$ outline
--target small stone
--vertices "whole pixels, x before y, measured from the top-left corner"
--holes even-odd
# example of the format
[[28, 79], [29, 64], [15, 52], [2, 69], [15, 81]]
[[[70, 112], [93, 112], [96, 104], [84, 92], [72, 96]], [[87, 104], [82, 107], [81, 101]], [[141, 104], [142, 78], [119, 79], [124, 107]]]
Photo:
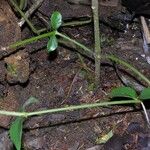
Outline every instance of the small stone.
[[28, 53], [24, 51], [21, 51], [4, 59], [5, 63], [6, 61], [7, 67], [7, 81], [12, 84], [19, 83], [17, 82], [21, 83], [24, 83], [28, 81], [30, 73], [29, 66], [30, 61]]

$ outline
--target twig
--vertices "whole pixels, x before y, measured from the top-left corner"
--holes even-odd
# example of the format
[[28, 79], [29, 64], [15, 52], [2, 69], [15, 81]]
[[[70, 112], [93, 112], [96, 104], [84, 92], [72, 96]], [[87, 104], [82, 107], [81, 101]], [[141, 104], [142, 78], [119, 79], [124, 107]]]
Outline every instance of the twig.
[[47, 29], [36, 30], [36, 29], [26, 16], [22, 11], [13, 0], [10, 0], [11, 3], [20, 14], [25, 20], [31, 29], [34, 33], [38, 34], [46, 30]]
[[65, 98], [61, 104], [65, 104], [63, 103], [69, 98], [73, 85], [74, 84], [76, 80], [78, 75], [80, 74], [78, 73], [82, 70], [80, 68], [75, 75], [72, 81], [70, 87], [69, 85], [69, 89]]
[[142, 16], [140, 17], [143, 30], [143, 33], [146, 40], [147, 44], [150, 44], [150, 32], [147, 25], [145, 18]]
[[149, 117], [144, 104], [143, 103], [142, 101], [141, 104], [141, 105], [143, 109], [145, 116], [147, 122], [150, 127], [150, 122]]
[[[29, 18], [37, 8], [41, 5], [44, 0], [38, 0], [34, 2], [34, 3], [30, 8], [25, 14], [26, 17]], [[25, 22], [25, 20], [23, 16], [18, 23], [19, 26], [21, 27]]]
[[94, 21], [94, 28], [95, 44], [95, 84], [96, 88], [98, 88], [100, 84], [100, 66], [101, 58], [100, 60], [101, 56], [101, 52], [100, 39], [100, 35], [99, 22], [98, 7], [98, 0], [92, 0], [92, 6]]

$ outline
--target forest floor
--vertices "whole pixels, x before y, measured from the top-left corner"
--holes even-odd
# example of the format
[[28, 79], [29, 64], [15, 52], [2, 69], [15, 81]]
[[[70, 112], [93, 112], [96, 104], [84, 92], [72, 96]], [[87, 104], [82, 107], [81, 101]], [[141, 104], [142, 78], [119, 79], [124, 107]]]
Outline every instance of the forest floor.
[[[16, 52], [12, 50], [5, 53], [0, 51], [0, 99], [1, 97], [0, 106], [1, 109], [17, 111], [30, 96], [36, 97], [40, 102], [27, 107], [27, 111], [32, 111], [63, 107], [71, 105], [77, 105], [87, 103], [103, 102], [107, 100], [112, 89], [123, 85], [117, 74], [111, 61], [102, 60], [100, 86], [96, 91], [93, 87], [94, 79], [94, 62], [87, 57], [81, 56], [87, 67], [86, 68], [75, 50], [68, 46], [60, 45], [56, 51], [48, 54], [46, 48], [47, 39], [43, 39], [32, 44], [27, 45]], [[140, 150], [146, 145], [144, 141], [149, 138], [146, 125], [145, 117], [140, 106], [126, 105], [115, 105], [117, 106], [102, 107], [91, 109], [87, 109], [37, 116], [29, 118], [25, 121], [23, 133], [23, 149], [28, 150], [96, 150], [102, 149], [109, 150], [116, 150], [127, 149]], [[124, 10], [120, 5], [116, 5], [116, 0], [111, 3], [106, 3], [100, 2], [100, 28], [102, 43], [102, 54], [112, 54], [131, 64], [142, 73], [150, 79], [149, 65], [144, 57], [143, 48], [143, 41], [138, 20], [129, 25], [129, 29], [125, 32], [127, 20], [123, 20], [117, 17]], [[38, 11], [47, 18], [50, 16], [53, 11], [60, 11], [63, 17], [64, 21], [72, 21], [85, 18], [89, 18], [92, 16], [90, 4], [74, 4], [68, 0], [55, 0], [47, 1], [45, 0], [39, 8], [33, 15], [31, 20], [37, 28], [41, 28], [45, 25], [39, 20]], [[18, 15], [10, 8], [9, 4], [2, 1], [0, 17], [0, 45], [5, 46], [21, 39], [26, 39], [30, 37], [35, 36], [26, 23], [21, 30], [17, 23], [18, 19]], [[72, 27], [61, 27], [61, 31], [72, 38], [90, 47], [94, 46], [93, 22], [85, 25]], [[9, 139], [8, 130], [10, 124], [14, 118], [4, 116], [0, 116], [0, 149], [7, 150], [12, 149], [12, 144]], [[131, 71], [118, 65], [120, 72], [129, 80], [139, 81], [143, 86], [147, 86], [139, 79], [133, 75]], [[99, 142], [111, 131], [113, 131], [113, 137], [107, 142], [103, 144]], [[18, 74], [15, 76], [10, 74], [11, 66], [14, 63], [17, 67]]]

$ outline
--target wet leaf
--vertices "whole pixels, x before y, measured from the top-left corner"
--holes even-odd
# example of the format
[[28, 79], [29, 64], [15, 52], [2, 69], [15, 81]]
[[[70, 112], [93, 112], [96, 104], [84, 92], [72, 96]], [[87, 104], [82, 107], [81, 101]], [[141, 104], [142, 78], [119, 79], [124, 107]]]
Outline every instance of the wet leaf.
[[150, 88], [145, 88], [141, 93], [139, 96], [139, 99], [144, 100], [150, 100]]
[[21, 148], [21, 143], [22, 139], [21, 141], [22, 137], [22, 129], [24, 118], [20, 117], [17, 117], [16, 119], [11, 125], [9, 132], [10, 138], [13, 143], [15, 146], [17, 150], [20, 150]]
[[50, 21], [51, 25], [51, 26], [53, 30], [57, 30], [61, 25], [62, 23], [62, 15], [57, 11], [53, 12], [53, 14], [51, 16], [51, 20], [50, 18], [51, 22]]
[[129, 87], [118, 87], [120, 88], [116, 88], [111, 91], [110, 95], [112, 98], [119, 97], [132, 98], [132, 99], [137, 98], [137, 94], [135, 90]]
[[58, 41], [55, 35], [51, 36], [48, 42], [47, 47], [48, 52], [52, 52], [52, 51], [56, 50], [56, 49], [58, 46]]

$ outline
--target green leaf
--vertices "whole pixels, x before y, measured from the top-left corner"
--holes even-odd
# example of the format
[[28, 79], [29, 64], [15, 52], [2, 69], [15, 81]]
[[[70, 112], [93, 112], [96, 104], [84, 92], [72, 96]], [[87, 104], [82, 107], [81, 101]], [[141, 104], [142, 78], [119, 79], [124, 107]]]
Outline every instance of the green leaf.
[[137, 94], [135, 90], [129, 87], [118, 87], [120, 88], [116, 88], [111, 91], [110, 95], [112, 98], [117, 97], [122, 97], [129, 98], [133, 98], [131, 99], [137, 98]]
[[62, 22], [62, 15], [57, 11], [56, 11], [52, 13], [50, 21], [52, 29], [55, 30], [56, 30], [61, 26]]
[[16, 119], [11, 125], [9, 132], [10, 138], [13, 143], [15, 146], [17, 150], [20, 150], [21, 148], [22, 134], [22, 129], [24, 118], [20, 117], [17, 117]]
[[51, 36], [48, 42], [47, 47], [48, 52], [52, 52], [52, 51], [56, 50], [56, 49], [58, 46], [58, 41], [55, 35]]
[[147, 100], [150, 99], [150, 88], [145, 88], [141, 93], [139, 97], [139, 99], [143, 100]]
[[30, 97], [29, 98], [23, 105], [22, 109], [24, 112], [25, 108], [26, 107], [31, 104], [38, 103], [40, 101], [38, 99], [32, 96]]

